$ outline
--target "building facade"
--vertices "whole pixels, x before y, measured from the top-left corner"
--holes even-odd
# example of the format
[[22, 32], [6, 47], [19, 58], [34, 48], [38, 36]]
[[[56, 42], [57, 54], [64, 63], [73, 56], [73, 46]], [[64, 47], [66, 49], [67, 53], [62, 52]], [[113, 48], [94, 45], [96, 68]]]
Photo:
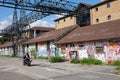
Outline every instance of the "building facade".
[[91, 25], [105, 22], [112, 20], [120, 19], [120, 0], [106, 0], [102, 2], [92, 6], [90, 10], [90, 15]]
[[66, 53], [66, 58], [69, 59], [79, 59], [92, 57], [100, 60], [104, 62], [112, 62], [116, 60], [120, 60], [120, 32], [119, 34], [120, 26], [119, 28], [120, 23], [120, 19], [116, 20], [115, 20], [103, 23], [92, 25], [85, 27], [79, 27], [72, 31], [67, 35], [57, 42], [60, 47], [61, 45], [62, 52], [63, 50], [65, 55]]
[[75, 14], [66, 15], [66, 16], [56, 19], [55, 22], [56, 29], [59, 29], [73, 25], [79, 25], [80, 27], [90, 25], [90, 9], [91, 5], [83, 3], [80, 3], [75, 10], [74, 9]]
[[23, 33], [23, 36], [28, 39], [35, 38], [41, 35], [46, 32], [53, 31], [51, 30], [55, 30], [55, 28], [43, 27], [32, 27], [32, 28], [28, 30]]

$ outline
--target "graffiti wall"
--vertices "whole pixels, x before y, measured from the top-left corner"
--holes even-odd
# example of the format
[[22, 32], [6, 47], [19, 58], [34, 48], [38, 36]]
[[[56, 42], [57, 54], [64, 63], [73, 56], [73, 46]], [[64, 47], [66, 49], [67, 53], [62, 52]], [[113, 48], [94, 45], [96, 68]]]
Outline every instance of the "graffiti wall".
[[12, 55], [13, 53], [13, 48], [11, 47], [7, 48], [0, 49], [0, 55]]
[[92, 42], [87, 42], [81, 43], [67, 44], [66, 51], [66, 58], [75, 58], [72, 56], [76, 56], [76, 58], [80, 59], [84, 58], [93, 57], [100, 60], [104, 62], [111, 62], [116, 60], [120, 60], [120, 42], [118, 41], [114, 42], [114, 41], [109, 42], [111, 41], [96, 41]]
[[21, 44], [19, 44], [18, 47], [18, 51], [17, 55], [20, 56], [21, 56], [25, 53], [23, 53], [23, 49]]
[[110, 42], [108, 46], [107, 44], [105, 47], [106, 59], [107, 62], [113, 62], [115, 60], [120, 60], [120, 47], [119, 42]]
[[58, 54], [63, 57], [66, 57], [66, 53], [65, 55], [66, 49], [66, 45], [61, 45], [57, 46], [60, 48], [57, 49], [59, 49], [58, 53], [59, 52]]
[[48, 55], [47, 48], [47, 44], [45, 43], [39, 43], [38, 46], [38, 52], [37, 50], [38, 56], [44, 57], [47, 57]]
[[36, 46], [35, 44], [31, 44], [30, 46], [29, 44], [28, 52], [30, 56], [30, 57], [35, 58], [36, 58], [37, 55]]

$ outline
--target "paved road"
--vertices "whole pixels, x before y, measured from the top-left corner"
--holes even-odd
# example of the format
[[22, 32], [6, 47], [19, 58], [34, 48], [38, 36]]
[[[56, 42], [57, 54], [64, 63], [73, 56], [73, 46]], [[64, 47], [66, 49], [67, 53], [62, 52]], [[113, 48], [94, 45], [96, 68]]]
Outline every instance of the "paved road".
[[33, 60], [32, 64], [33, 65], [29, 67], [25, 66], [22, 65], [22, 59], [18, 58], [14, 58], [0, 57], [0, 80], [120, 80], [120, 75], [117, 75], [113, 74], [114, 68], [116, 67], [106, 66], [89, 66], [83, 65], [85, 66], [78, 64], [70, 64], [69, 62], [59, 63], [49, 63], [48, 61], [44, 60]]

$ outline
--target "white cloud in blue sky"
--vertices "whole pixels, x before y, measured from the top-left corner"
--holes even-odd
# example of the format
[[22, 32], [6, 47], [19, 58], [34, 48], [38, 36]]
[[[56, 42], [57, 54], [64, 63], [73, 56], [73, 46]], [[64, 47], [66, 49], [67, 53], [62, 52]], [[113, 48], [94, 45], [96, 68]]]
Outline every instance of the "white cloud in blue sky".
[[12, 23], [12, 15], [9, 15], [9, 16], [5, 18], [1, 21], [0, 22], [0, 30], [1, 30], [8, 26]]
[[[2, 12], [2, 14], [0, 14], [0, 29], [2, 29], [8, 26], [12, 23], [12, 19], [13, 9], [4, 8], [0, 7], [0, 12]], [[36, 21], [36, 22], [31, 24], [31, 26], [36, 26], [49, 27], [55, 27], [54, 20], [63, 16], [64, 15], [52, 15], [50, 16], [49, 16], [43, 19]], [[68, 0], [76, 3], [80, 3], [81, 2], [93, 4], [97, 3], [101, 1], [104, 1], [102, 0]], [[7, 16], [7, 17], [6, 18], [6, 16]]]
[[43, 20], [39, 20], [35, 22], [30, 25], [32, 27], [36, 27], [34, 26], [41, 27], [54, 27], [54, 24], [49, 23], [48, 21]]

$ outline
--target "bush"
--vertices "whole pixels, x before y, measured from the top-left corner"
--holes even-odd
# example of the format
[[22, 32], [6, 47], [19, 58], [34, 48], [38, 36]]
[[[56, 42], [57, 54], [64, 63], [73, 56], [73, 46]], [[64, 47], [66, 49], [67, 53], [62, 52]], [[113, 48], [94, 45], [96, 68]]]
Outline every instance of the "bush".
[[63, 57], [57, 56], [51, 56], [50, 59], [51, 64], [52, 63], [61, 62], [65, 61], [61, 58]]
[[73, 59], [69, 62], [72, 63], [76, 64], [80, 63], [80, 60], [79, 59]]
[[114, 62], [113, 65], [116, 66], [120, 66], [120, 60], [118, 60]]
[[15, 56], [17, 55], [14, 54], [10, 55], [10, 57], [17, 57]]
[[102, 64], [102, 61], [100, 60], [95, 60], [95, 63], [93, 64], [98, 65]]
[[38, 59], [48, 59], [48, 57], [40, 56], [38, 57], [36, 58]]
[[88, 64], [88, 65], [92, 64], [99, 65], [103, 63], [101, 62], [103, 61], [92, 58], [84, 58], [79, 62], [82, 64]]

